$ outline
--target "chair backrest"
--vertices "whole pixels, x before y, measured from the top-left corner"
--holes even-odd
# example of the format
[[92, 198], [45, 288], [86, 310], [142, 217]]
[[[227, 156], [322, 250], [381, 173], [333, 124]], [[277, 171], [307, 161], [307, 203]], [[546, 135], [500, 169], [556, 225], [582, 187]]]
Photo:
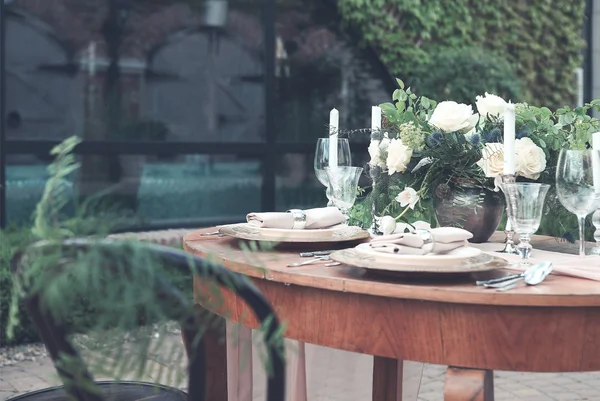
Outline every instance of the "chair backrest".
[[[104, 400], [87, 367], [68, 338], [68, 334], [81, 330], [57, 319], [43, 302], [44, 291], [47, 286], [39, 284], [47, 283], [61, 274], [68, 273], [75, 257], [95, 252], [93, 257], [101, 257], [105, 263], [89, 267], [99, 269], [111, 269], [115, 266], [126, 264], [133, 253], [123, 251], [130, 247], [135, 246], [163, 268], [193, 274], [235, 293], [247, 303], [263, 326], [265, 342], [270, 369], [267, 387], [267, 401], [283, 401], [285, 389], [285, 369], [283, 352], [283, 340], [280, 336], [280, 323], [270, 304], [248, 278], [230, 271], [223, 267], [175, 249], [146, 243], [131, 244], [122, 241], [75, 239], [59, 243], [39, 242], [15, 258], [15, 272], [23, 279], [32, 258], [44, 256], [45, 251], [58, 252], [61, 256], [53, 266], [43, 266], [43, 276], [38, 277], [35, 284], [24, 280], [26, 296], [25, 301], [28, 312], [51, 357], [68, 393], [79, 401], [99, 401]], [[203, 401], [205, 397], [205, 371], [204, 348], [199, 340], [204, 329], [198, 309], [193, 306], [191, 300], [187, 298], [168, 281], [163, 274], [153, 275], [150, 289], [167, 317], [180, 322], [184, 339], [188, 348], [189, 364], [188, 399], [192, 401]], [[64, 365], [65, 355], [69, 362], [68, 369]], [[123, 273], [117, 269], [114, 273]]]

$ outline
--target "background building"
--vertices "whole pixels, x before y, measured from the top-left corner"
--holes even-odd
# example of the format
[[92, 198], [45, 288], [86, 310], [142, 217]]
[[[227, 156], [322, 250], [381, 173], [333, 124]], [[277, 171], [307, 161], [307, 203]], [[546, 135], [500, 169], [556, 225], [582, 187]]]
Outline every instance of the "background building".
[[[393, 75], [404, 76], [404, 71], [390, 71], [378, 57], [385, 47], [365, 45], [365, 30], [343, 22], [342, 0], [4, 0], [1, 6], [0, 71], [0, 225], [27, 224], [42, 192], [51, 148], [73, 134], [84, 139], [76, 151], [82, 167], [66, 184], [76, 203], [100, 193], [98, 208], [117, 210], [119, 215], [135, 217], [129, 224], [141, 229], [208, 225], [242, 220], [249, 210], [273, 210], [324, 205], [324, 189], [314, 177], [312, 162], [316, 138], [326, 135], [329, 109], [336, 106], [341, 112], [341, 128], [354, 129], [370, 126], [370, 106], [387, 100], [395, 85]], [[596, 0], [587, 0], [587, 49], [581, 83], [584, 101], [600, 97], [600, 6]], [[355, 165], [366, 163], [367, 135], [352, 136]], [[417, 78], [427, 83], [426, 73], [433, 65]]]
[[300, 1], [288, 1], [281, 7], [274, 1], [225, 0], [187, 1], [93, 0], [16, 0], [3, 4], [4, 85], [2, 153], [3, 190], [0, 200], [3, 224], [27, 223], [42, 192], [50, 148], [60, 141], [74, 134], [85, 140], [78, 149], [81, 168], [68, 184], [77, 201], [103, 191], [103, 207], [117, 208], [122, 215], [134, 215], [138, 228], [192, 226], [241, 220], [248, 211], [323, 205], [325, 189], [317, 182], [312, 171], [312, 152], [318, 137], [326, 135], [329, 109], [336, 106], [341, 110], [343, 127], [368, 127], [371, 105], [386, 99], [394, 82], [370, 50], [356, 46], [341, 28], [335, 7], [316, 1], [308, 8]]

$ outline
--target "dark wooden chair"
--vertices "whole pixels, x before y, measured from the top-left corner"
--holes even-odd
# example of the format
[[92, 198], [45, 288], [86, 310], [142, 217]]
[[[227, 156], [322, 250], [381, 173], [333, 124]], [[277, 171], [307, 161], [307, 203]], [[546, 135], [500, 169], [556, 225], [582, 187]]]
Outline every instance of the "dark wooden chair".
[[[168, 318], [179, 321], [188, 356], [188, 393], [172, 388], [152, 383], [134, 382], [95, 382], [87, 367], [68, 338], [68, 334], [85, 332], [86, 328], [73, 327], [72, 323], [67, 324], [54, 317], [42, 302], [45, 286], [26, 287], [23, 301], [31, 318], [55, 365], [63, 386], [29, 393], [12, 398], [11, 401], [61, 401], [65, 400], [94, 401], [108, 400], [115, 401], [131, 401], [135, 400], [154, 401], [204, 401], [206, 388], [205, 349], [202, 345], [203, 323], [201, 316], [205, 314], [167, 280], [164, 273], [153, 275], [153, 288], [149, 288]], [[284, 401], [285, 369], [283, 354], [283, 341], [280, 337], [280, 324], [270, 304], [254, 285], [245, 277], [176, 249], [150, 244], [138, 244], [150, 257], [161, 265], [162, 269], [187, 273], [191, 271], [194, 275], [235, 293], [248, 304], [264, 327], [264, 338], [270, 366], [267, 389], [267, 401]], [[128, 253], [123, 250], [132, 245], [121, 241], [101, 240], [66, 240], [58, 244], [38, 243], [15, 259], [15, 273], [23, 277], [32, 258], [43, 254], [47, 249], [67, 256], [57, 264], [44, 269], [44, 280], [51, 280], [59, 274], [63, 274], [69, 270], [69, 255], [79, 255], [93, 251], [102, 258], [103, 264], [94, 268], [111, 269], [120, 263], [127, 263]], [[65, 370], [63, 360], [68, 355], [69, 368]]]

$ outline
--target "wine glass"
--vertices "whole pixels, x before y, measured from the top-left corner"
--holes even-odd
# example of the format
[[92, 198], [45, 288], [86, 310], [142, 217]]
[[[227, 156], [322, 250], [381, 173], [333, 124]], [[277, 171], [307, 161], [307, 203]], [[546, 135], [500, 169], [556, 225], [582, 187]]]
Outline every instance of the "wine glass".
[[[329, 181], [325, 169], [329, 167], [337, 167], [335, 166], [329, 166], [330, 158], [329, 146], [330, 142], [330, 138], [319, 138], [317, 143], [314, 161], [314, 168], [317, 178], [321, 184], [327, 187], [326, 195], [329, 201], [327, 206], [333, 206], [329, 185]], [[349, 142], [347, 138], [337, 138], [337, 166], [351, 166], [351, 155]]]
[[588, 149], [584, 150], [569, 150], [563, 149], [560, 153], [556, 173], [556, 178], [557, 196], [562, 205], [569, 211], [577, 216], [579, 224], [580, 243], [579, 252], [579, 256], [585, 256], [585, 217], [600, 207], [600, 151]]
[[519, 243], [516, 248], [521, 257], [521, 264], [526, 265], [530, 264], [528, 260], [532, 250], [532, 246], [530, 243], [531, 237], [539, 228], [546, 195], [550, 187], [548, 184], [532, 183], [502, 183], [502, 189], [505, 195], [507, 206], [508, 216], [514, 230], [519, 236]]
[[346, 225], [349, 220], [349, 211], [354, 204], [357, 196], [358, 182], [363, 170], [361, 167], [357, 167], [338, 166], [338, 167], [324, 168], [327, 175], [332, 203], [344, 214]]

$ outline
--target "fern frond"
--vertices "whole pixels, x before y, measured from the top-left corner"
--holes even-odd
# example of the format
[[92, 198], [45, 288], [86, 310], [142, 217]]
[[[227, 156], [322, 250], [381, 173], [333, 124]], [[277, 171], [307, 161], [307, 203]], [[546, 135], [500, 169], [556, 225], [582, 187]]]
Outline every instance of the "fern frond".
[[67, 139], [52, 149], [50, 153], [55, 157], [54, 161], [49, 165], [48, 170], [50, 177], [46, 183], [42, 197], [36, 208], [34, 215], [34, 225], [32, 229], [33, 234], [39, 238], [58, 238], [74, 236], [72, 232], [61, 225], [61, 221], [60, 214], [66, 204], [70, 201], [68, 193], [65, 189], [68, 184], [68, 176], [79, 168], [79, 164], [72, 153], [75, 147], [81, 142], [80, 138], [74, 136]]

